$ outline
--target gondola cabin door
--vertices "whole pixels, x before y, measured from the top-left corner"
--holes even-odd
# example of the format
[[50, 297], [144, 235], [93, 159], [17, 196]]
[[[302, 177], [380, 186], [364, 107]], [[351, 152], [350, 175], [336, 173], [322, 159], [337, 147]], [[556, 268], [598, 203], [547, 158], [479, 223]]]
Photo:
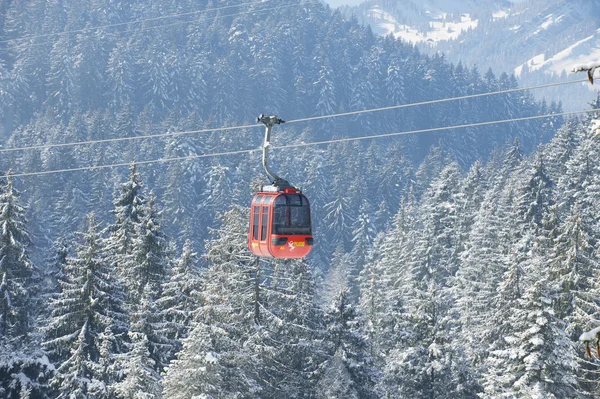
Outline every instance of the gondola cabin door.
[[248, 237], [248, 246], [251, 252], [257, 256], [273, 258], [303, 258], [311, 251], [313, 243], [310, 214], [310, 206], [307, 198], [300, 192], [294, 188], [286, 188], [285, 190], [272, 192], [262, 190], [255, 195], [251, 203], [250, 222]]

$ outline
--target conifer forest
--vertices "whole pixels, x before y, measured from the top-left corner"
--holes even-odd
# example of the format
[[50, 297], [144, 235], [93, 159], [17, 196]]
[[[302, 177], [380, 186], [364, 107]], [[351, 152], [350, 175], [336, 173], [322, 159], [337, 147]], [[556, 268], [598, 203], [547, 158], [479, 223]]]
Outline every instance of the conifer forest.
[[[591, 358], [578, 336], [600, 325], [600, 115], [600, 95], [589, 98], [589, 112], [565, 116], [560, 98], [538, 98], [507, 72], [447, 61], [442, 54], [426, 55], [410, 43], [374, 32], [319, 0], [0, 0], [0, 398], [11, 399], [299, 399], [600, 398], [600, 360], [593, 342]], [[257, 259], [248, 249], [249, 208], [253, 193], [268, 181], [261, 162], [264, 126], [255, 122], [258, 114], [275, 115], [289, 122], [274, 127], [270, 165], [310, 199], [314, 248], [306, 259]], [[352, 112], [396, 107], [367, 113]]]

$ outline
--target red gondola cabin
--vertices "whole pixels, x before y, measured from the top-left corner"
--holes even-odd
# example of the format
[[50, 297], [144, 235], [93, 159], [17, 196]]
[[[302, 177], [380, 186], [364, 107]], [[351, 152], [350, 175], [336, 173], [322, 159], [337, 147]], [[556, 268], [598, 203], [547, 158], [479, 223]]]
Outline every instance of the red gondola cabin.
[[[268, 186], [256, 194], [252, 200], [250, 216], [250, 226], [248, 236], [248, 246], [251, 252], [259, 257], [280, 258], [303, 258], [311, 251], [313, 243], [310, 214], [310, 208], [308, 200], [301, 192], [294, 188], [286, 188], [280, 192], [275, 186]], [[273, 189], [272, 193], [269, 189]]]

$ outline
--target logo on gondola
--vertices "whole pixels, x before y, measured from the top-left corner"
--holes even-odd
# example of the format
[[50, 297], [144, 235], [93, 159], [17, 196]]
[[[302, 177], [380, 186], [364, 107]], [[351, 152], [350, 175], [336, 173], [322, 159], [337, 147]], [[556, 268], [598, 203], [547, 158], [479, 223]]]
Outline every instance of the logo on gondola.
[[288, 242], [289, 250], [291, 251], [295, 251], [293, 250], [297, 247], [303, 247], [305, 246], [305, 242], [299, 242], [290, 241]]

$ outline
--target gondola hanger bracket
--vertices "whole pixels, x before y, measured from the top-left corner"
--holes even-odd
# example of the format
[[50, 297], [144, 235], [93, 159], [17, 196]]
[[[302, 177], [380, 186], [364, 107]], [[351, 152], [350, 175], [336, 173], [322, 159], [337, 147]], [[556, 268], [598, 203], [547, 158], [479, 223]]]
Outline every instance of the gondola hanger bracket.
[[288, 181], [275, 174], [268, 166], [268, 151], [271, 144], [271, 134], [273, 126], [285, 123], [285, 121], [275, 116], [266, 116], [261, 113], [257, 119], [258, 124], [262, 122], [265, 126], [265, 135], [262, 148], [263, 150], [263, 166], [267, 174], [272, 180], [272, 185], [276, 191], [282, 191], [288, 188], [293, 188]]

